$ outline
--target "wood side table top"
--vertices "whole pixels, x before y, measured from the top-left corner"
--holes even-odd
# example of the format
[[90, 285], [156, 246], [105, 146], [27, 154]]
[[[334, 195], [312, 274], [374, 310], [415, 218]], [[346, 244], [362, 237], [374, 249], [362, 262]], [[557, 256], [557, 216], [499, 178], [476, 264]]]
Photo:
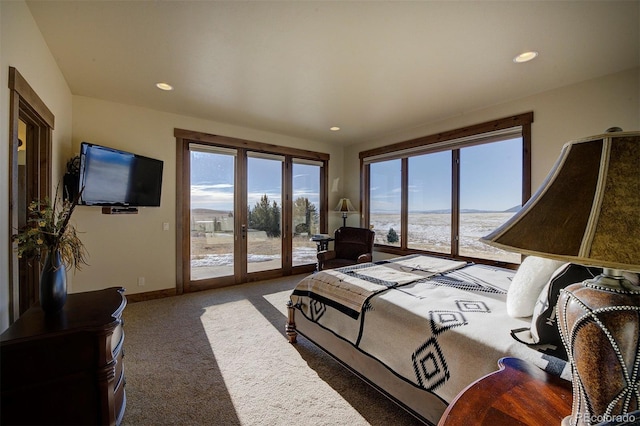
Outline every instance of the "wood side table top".
[[563, 418], [571, 414], [572, 396], [571, 383], [558, 377], [553, 376], [533, 365], [517, 358], [501, 358], [498, 363], [500, 370], [490, 374], [471, 384], [452, 401], [437, 426], [456, 426], [468, 424], [497, 426], [504, 425], [514, 426], [518, 425], [541, 426], [560, 425]]

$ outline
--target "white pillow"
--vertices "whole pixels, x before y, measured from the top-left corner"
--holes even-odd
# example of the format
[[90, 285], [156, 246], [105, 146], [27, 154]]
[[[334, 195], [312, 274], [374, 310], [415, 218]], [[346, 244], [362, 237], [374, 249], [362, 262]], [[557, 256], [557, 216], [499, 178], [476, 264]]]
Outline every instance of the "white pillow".
[[527, 256], [518, 269], [508, 290], [506, 305], [508, 315], [512, 317], [527, 317], [532, 316], [536, 302], [541, 291], [555, 271], [560, 267], [564, 265], [565, 262], [533, 256]]

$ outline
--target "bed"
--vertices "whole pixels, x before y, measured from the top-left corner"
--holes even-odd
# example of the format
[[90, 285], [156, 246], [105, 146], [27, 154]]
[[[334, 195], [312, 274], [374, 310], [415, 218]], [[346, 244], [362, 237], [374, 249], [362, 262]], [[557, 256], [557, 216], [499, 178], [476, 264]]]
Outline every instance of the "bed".
[[421, 255], [410, 255], [388, 260], [317, 272], [301, 280], [290, 295], [286, 332], [290, 342], [295, 343], [299, 333], [331, 355], [353, 372], [427, 424], [436, 424], [448, 405], [467, 385], [496, 370], [500, 358], [508, 356], [526, 360], [553, 374], [570, 377], [568, 365], [562, 360], [547, 354], [535, 347], [519, 342], [511, 336], [511, 331], [526, 329], [530, 324], [531, 318], [514, 318], [507, 313], [506, 296], [516, 271], [495, 267]]

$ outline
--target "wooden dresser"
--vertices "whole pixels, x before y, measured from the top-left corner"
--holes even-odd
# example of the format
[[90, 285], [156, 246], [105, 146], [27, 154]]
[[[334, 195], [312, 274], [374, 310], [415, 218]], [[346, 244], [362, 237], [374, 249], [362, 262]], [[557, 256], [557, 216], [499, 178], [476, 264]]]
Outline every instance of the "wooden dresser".
[[103, 290], [68, 295], [66, 304], [59, 314], [49, 317], [38, 307], [33, 307], [26, 312], [0, 336], [0, 391], [1, 395], [0, 424], [80, 424], [85, 425], [98, 424], [119, 425], [123, 417], [126, 403], [123, 361], [124, 355], [123, 345], [124, 339], [122, 313], [126, 304], [124, 289], [114, 287]]

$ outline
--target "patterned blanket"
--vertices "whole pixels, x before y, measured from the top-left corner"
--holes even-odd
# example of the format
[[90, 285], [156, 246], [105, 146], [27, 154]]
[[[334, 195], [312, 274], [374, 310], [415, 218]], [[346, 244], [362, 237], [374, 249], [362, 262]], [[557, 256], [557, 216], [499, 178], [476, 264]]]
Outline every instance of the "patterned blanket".
[[356, 319], [357, 319], [366, 300], [374, 294], [391, 288], [425, 279], [429, 277], [465, 266], [466, 262], [416, 255], [411, 255], [394, 260], [380, 262], [376, 264], [370, 263], [359, 264], [338, 269], [326, 270], [308, 277], [299, 284], [294, 291], [295, 295], [308, 296], [327, 304]]
[[512, 329], [530, 326], [527, 320], [511, 318], [506, 311], [506, 293], [514, 274], [511, 270], [417, 255], [413, 255], [390, 260], [319, 272], [303, 279], [292, 292], [291, 300], [304, 316], [351, 344], [356, 349], [379, 361], [395, 374], [413, 385], [436, 395], [447, 403], [469, 384], [483, 376], [497, 370], [497, 360], [505, 356], [518, 357], [565, 378], [570, 378], [569, 367], [562, 361], [544, 354], [513, 339], [509, 333]]

